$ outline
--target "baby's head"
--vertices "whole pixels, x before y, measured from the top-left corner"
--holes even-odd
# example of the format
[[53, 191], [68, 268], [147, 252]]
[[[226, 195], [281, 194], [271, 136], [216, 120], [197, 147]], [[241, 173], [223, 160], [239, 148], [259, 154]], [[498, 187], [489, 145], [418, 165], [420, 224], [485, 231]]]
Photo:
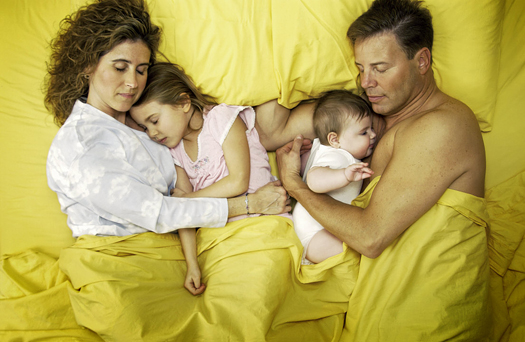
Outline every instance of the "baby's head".
[[372, 109], [366, 101], [357, 95], [345, 90], [334, 90], [326, 93], [319, 99], [315, 108], [313, 117], [313, 121], [315, 132], [321, 144], [343, 149], [352, 154], [355, 158], [360, 159], [364, 158], [370, 155], [373, 149], [376, 135], [372, 128]]
[[148, 77], [146, 86], [140, 98], [133, 106], [130, 111], [131, 116], [136, 123], [145, 130], [152, 139], [171, 148], [177, 145], [184, 136], [201, 128], [201, 126], [195, 127], [191, 125], [199, 121], [194, 114], [200, 114], [206, 106], [214, 104], [214, 100], [210, 97], [202, 94], [182, 68], [174, 63], [160, 62], [148, 68]]

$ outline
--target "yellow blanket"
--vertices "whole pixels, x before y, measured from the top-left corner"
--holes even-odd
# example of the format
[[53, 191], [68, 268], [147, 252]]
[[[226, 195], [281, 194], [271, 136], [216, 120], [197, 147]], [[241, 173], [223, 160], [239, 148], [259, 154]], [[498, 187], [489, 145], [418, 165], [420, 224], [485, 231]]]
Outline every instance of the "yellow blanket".
[[[34, 339], [44, 337], [73, 336], [89, 341], [98, 341], [95, 331], [105, 340], [116, 341], [338, 341], [344, 325], [344, 316], [357, 274], [360, 256], [349, 249], [319, 265], [300, 267], [302, 248], [291, 225], [291, 220], [278, 216], [266, 216], [235, 221], [220, 229], [199, 229], [197, 235], [199, 258], [206, 290], [203, 295], [194, 297], [182, 287], [186, 268], [178, 236], [174, 234], [161, 235], [149, 233], [124, 237], [105, 237], [83, 236], [73, 246], [62, 251], [58, 263], [40, 254], [28, 253], [5, 257], [2, 262], [2, 284], [0, 306], [0, 337]], [[47, 285], [34, 287], [31, 283]]]
[[[489, 268], [486, 232], [488, 219], [485, 208], [485, 200], [468, 194], [448, 189], [433, 207], [399, 237], [376, 260], [362, 256], [358, 280], [350, 300], [342, 341], [471, 341], [488, 341], [491, 323], [488, 292]], [[354, 200], [353, 204], [363, 208], [367, 206], [380, 177], [376, 177], [363, 194]]]

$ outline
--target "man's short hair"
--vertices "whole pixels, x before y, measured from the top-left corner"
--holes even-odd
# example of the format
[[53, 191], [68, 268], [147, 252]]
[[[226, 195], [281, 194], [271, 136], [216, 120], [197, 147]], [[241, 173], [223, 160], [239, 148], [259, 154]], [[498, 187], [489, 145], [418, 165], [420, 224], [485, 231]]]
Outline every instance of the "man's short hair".
[[369, 9], [354, 21], [346, 34], [351, 41], [353, 47], [356, 41], [366, 39], [384, 33], [394, 33], [398, 43], [405, 53], [408, 59], [413, 59], [416, 53], [422, 48], [426, 47], [432, 53], [433, 35], [432, 17], [429, 10], [423, 6], [423, 2], [418, 0], [375, 0]]
[[330, 132], [334, 132], [340, 135], [348, 118], [352, 116], [357, 122], [372, 115], [372, 110], [368, 103], [361, 97], [346, 90], [333, 90], [323, 94], [317, 103], [314, 110], [313, 119], [314, 130], [322, 145], [329, 145], [327, 137]]

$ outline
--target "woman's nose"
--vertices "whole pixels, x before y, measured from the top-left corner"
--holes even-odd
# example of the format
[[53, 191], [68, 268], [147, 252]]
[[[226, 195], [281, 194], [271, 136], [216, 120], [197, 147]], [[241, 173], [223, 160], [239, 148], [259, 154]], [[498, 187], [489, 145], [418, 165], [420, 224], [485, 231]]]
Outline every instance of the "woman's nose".
[[136, 88], [138, 86], [137, 77], [135, 73], [135, 72], [130, 70], [126, 78], [126, 86], [127, 86], [132, 89]]

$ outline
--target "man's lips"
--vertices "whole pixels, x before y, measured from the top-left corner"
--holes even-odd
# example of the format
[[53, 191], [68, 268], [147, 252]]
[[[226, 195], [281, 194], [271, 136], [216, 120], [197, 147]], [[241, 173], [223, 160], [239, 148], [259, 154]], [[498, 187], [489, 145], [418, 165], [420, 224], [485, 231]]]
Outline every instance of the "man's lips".
[[367, 95], [368, 98], [371, 103], [380, 101], [383, 97], [384, 96], [374, 95]]

